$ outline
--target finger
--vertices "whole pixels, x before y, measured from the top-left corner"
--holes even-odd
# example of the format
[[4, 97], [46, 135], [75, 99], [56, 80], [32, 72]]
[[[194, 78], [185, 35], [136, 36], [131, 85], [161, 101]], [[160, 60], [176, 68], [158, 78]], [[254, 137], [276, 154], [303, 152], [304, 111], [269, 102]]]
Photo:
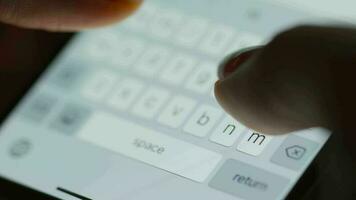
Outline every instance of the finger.
[[303, 32], [298, 29], [282, 34], [275, 39], [268, 45], [254, 54], [233, 73], [226, 78], [217, 82], [215, 89], [216, 96], [219, 102], [226, 111], [250, 128], [266, 133], [284, 133], [315, 126], [324, 126], [328, 128], [332, 119], [329, 119], [333, 112], [333, 104], [334, 96], [329, 92], [333, 86], [329, 85], [331, 78], [325, 63], [329, 54], [317, 53], [321, 51], [322, 45], [317, 42], [311, 43], [309, 39], [304, 38], [304, 32], [300, 37], [294, 32]]
[[134, 11], [139, 5], [141, 1], [139, 0], [0, 0], [0, 21], [7, 23], [30, 28], [38, 28], [59, 31], [73, 31], [81, 29], [94, 27], [109, 24], [124, 18]]

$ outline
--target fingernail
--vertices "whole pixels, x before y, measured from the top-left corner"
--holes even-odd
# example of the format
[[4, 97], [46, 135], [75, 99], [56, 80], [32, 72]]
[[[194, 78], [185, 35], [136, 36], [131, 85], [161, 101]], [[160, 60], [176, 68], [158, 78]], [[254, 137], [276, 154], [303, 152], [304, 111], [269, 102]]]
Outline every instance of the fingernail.
[[262, 47], [251, 47], [243, 49], [231, 54], [225, 58], [224, 59], [220, 64], [218, 68], [218, 76], [220, 80], [224, 79], [234, 72], [253, 55], [256, 51], [257, 50], [261, 48]]

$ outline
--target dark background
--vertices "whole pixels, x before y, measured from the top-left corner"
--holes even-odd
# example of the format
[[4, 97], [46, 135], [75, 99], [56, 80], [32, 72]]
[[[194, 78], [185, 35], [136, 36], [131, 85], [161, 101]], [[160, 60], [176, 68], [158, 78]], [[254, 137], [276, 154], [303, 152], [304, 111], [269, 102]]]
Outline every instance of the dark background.
[[0, 23], [0, 113], [3, 113], [7, 111], [8, 107], [14, 103], [19, 95], [27, 88], [32, 81], [43, 69], [51, 60], [71, 35], [71, 33], [54, 33], [42, 31], [38, 31], [18, 28]]

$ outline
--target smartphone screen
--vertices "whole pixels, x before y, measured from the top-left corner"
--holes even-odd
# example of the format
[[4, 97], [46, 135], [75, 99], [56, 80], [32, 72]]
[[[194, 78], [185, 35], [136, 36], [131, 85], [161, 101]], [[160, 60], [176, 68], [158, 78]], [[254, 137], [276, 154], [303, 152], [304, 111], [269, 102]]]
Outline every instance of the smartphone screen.
[[169, 1], [163, 0], [147, 0], [135, 15], [119, 24], [78, 34], [48, 68], [2, 124], [0, 131], [0, 176], [62, 199], [77, 199], [71, 192], [93, 199], [123, 199], [127, 200], [160, 199], [179, 200], [183, 199], [228, 200], [239, 200], [282, 199], [286, 197], [328, 138], [329, 132], [321, 128], [314, 128], [279, 136], [271, 136], [251, 130], [229, 116], [221, 109], [214, 98], [213, 87], [216, 80], [218, 63], [228, 54], [241, 48], [264, 44], [280, 31], [300, 23], [314, 21], [318, 18], [305, 11], [285, 7], [262, 1], [226, 0], [222, 1], [190, 0]]

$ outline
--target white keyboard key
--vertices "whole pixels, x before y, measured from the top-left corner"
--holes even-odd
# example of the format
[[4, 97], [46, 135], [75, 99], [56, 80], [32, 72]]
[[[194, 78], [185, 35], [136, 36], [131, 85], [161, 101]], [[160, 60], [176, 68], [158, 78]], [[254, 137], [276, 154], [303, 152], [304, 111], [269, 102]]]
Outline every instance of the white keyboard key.
[[242, 33], [238, 35], [237, 34], [236, 39], [226, 52], [226, 54], [229, 54], [237, 51], [244, 48], [249, 47], [261, 45], [263, 44], [263, 38], [253, 34], [249, 33]]
[[183, 16], [180, 14], [174, 11], [170, 10], [165, 10], [161, 9], [163, 10], [158, 10], [157, 13], [158, 13], [152, 22], [150, 28], [151, 33], [156, 36], [162, 38], [167, 38], [174, 34], [181, 25], [183, 21]]
[[101, 72], [94, 74], [84, 85], [81, 92], [82, 95], [87, 98], [94, 101], [98, 101], [105, 97], [112, 88], [117, 80], [117, 78], [113, 73], [107, 72]]
[[115, 51], [114, 51], [110, 53], [114, 56], [111, 57], [112, 63], [114, 65], [118, 67], [126, 68], [132, 65], [138, 58], [143, 51], [145, 45], [143, 41], [138, 39], [130, 38], [118, 38], [118, 43], [116, 46]]
[[191, 47], [195, 46], [206, 32], [208, 26], [208, 22], [202, 19], [194, 18], [186, 21], [178, 32], [176, 36], [175, 41], [179, 44], [184, 46]]
[[242, 140], [238, 145], [236, 149], [242, 152], [246, 153], [250, 155], [257, 156], [261, 154], [262, 152], [266, 147], [268, 143], [272, 140], [273, 136], [261, 134], [251, 130], [249, 130], [247, 134], [246, 133]]
[[144, 83], [141, 82], [135, 79], [127, 79], [122, 81], [118, 87], [113, 92], [111, 96], [108, 101], [108, 104], [116, 109], [121, 110], [123, 110], [129, 107], [142, 91], [144, 87]]
[[254, 34], [248, 33], [243, 33], [245, 34], [241, 34], [239, 38], [237, 39], [240, 40], [240, 43], [243, 48], [253, 46], [259, 45], [263, 44], [264, 40], [263, 38]]
[[137, 64], [135, 70], [140, 74], [144, 76], [156, 76], [161, 68], [167, 63], [169, 54], [169, 50], [163, 47], [157, 46], [153, 46], [155, 47], [148, 48], [141, 58], [139, 60]]
[[208, 92], [212, 90], [214, 83], [218, 80], [217, 73], [217, 65], [216, 65], [212, 63], [203, 63], [198, 65], [200, 66], [198, 67], [197, 67], [196, 71], [193, 72], [191, 77], [188, 80], [186, 84], [186, 88], [195, 92], [203, 94]]
[[247, 128], [231, 117], [227, 116], [218, 126], [213, 132], [213, 133], [210, 138], [211, 141], [224, 146], [229, 147], [233, 145], [241, 134], [246, 131], [247, 131]]
[[192, 71], [195, 66], [198, 62], [193, 58], [189, 56], [180, 54], [172, 58], [168, 63], [163, 69], [161, 76], [161, 80], [162, 80], [168, 83], [176, 85], [181, 84]]
[[205, 137], [213, 127], [220, 118], [222, 114], [222, 110], [218, 109], [218, 108], [207, 105], [203, 105], [198, 108], [198, 109], [188, 120], [187, 124], [184, 126], [183, 130], [188, 133], [199, 137]]
[[173, 128], [177, 128], [182, 125], [182, 124], [187, 117], [191, 112], [197, 103], [192, 99], [181, 96], [176, 96], [170, 101], [168, 105], [159, 116], [158, 121], [159, 122], [165, 125], [169, 126]]
[[86, 53], [87, 52], [90, 59], [96, 60], [101, 60], [105, 62], [107, 62], [115, 51], [118, 41], [117, 36], [108, 31], [106, 32], [102, 30], [97, 30], [86, 34], [95, 34], [95, 40], [90, 41], [86, 41], [86, 48], [85, 50], [84, 48], [82, 53]]
[[[143, 3], [143, 4], [134, 14], [124, 21], [122, 25], [125, 25], [132, 29], [139, 31], [146, 31], [150, 22], [153, 20], [156, 15], [157, 9], [156, 7], [148, 3]], [[118, 27], [121, 27], [121, 23], [120, 26]]]
[[147, 119], [149, 118], [153, 118], [166, 101], [168, 99], [169, 95], [168, 91], [164, 90], [165, 89], [153, 88], [149, 88], [143, 95], [135, 105], [134, 103], [133, 113], [139, 116]]
[[203, 40], [200, 46], [200, 50], [201, 50], [206, 53], [211, 55], [218, 56], [224, 55], [228, 46], [232, 41], [234, 36], [235, 36], [235, 31], [231, 28], [226, 26], [220, 25], [209, 31], [208, 31], [207, 35]]

